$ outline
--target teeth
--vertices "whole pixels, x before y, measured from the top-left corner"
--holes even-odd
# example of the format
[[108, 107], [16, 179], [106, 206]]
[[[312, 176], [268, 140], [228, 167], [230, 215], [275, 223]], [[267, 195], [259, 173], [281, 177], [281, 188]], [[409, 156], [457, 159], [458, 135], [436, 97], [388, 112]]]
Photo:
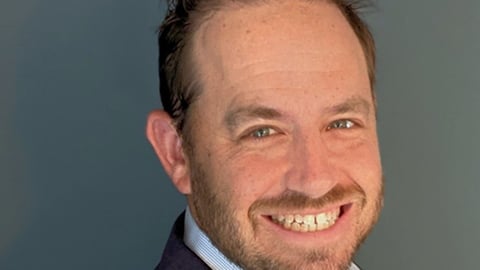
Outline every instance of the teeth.
[[285, 222], [288, 223], [292, 223], [294, 220], [294, 216], [292, 215], [287, 215], [285, 218]]
[[301, 225], [298, 223], [293, 223], [291, 229], [294, 231], [300, 231], [301, 229]]
[[297, 215], [295, 215], [295, 222], [298, 223], [303, 223], [303, 216]]
[[310, 225], [305, 224], [301, 224], [301, 232], [308, 232], [309, 231], [309, 227], [308, 226]]
[[328, 227], [328, 224], [324, 223], [326, 224], [317, 224], [317, 230], [322, 230]]
[[317, 224], [325, 224], [327, 221], [327, 215], [324, 213], [316, 215], [316, 220]]
[[315, 217], [312, 215], [307, 215], [306, 217], [305, 215], [303, 222], [306, 224], [312, 225], [315, 224]]
[[298, 232], [312, 232], [326, 229], [332, 226], [336, 221], [340, 213], [340, 209], [338, 208], [333, 211], [322, 213], [315, 215], [305, 215], [303, 216], [298, 214], [292, 215], [293, 214], [285, 215], [279, 215], [271, 216], [272, 220], [277, 223], [281, 225], [286, 229]]

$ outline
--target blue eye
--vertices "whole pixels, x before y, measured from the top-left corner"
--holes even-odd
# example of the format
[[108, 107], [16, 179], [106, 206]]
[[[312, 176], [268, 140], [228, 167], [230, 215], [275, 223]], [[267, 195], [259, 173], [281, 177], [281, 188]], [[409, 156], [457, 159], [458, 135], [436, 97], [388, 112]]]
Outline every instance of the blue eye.
[[328, 126], [328, 129], [349, 129], [355, 126], [355, 124], [353, 121], [346, 119], [340, 119], [342, 120], [337, 120], [333, 122], [333, 123]]
[[254, 130], [251, 134], [251, 136], [255, 138], [261, 138], [269, 136], [276, 133], [277, 132], [273, 129], [268, 127], [265, 127]]

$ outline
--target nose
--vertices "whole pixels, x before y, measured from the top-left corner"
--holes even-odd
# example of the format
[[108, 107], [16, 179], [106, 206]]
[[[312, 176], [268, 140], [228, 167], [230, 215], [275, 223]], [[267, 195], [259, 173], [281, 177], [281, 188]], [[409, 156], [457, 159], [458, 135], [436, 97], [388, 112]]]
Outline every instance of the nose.
[[320, 136], [301, 136], [293, 145], [291, 150], [290, 161], [291, 166], [288, 172], [285, 176], [286, 188], [291, 191], [299, 192], [311, 198], [319, 198], [327, 193], [338, 183], [338, 173], [334, 163], [333, 153], [329, 151], [327, 146]]

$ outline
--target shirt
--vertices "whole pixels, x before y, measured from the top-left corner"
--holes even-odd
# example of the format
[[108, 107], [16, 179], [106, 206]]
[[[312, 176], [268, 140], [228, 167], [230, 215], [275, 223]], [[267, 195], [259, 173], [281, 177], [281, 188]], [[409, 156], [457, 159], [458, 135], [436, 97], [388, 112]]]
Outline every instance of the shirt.
[[[189, 208], [187, 207], [185, 215], [185, 222], [184, 241], [187, 246], [208, 265], [211, 269], [218, 270], [243, 270], [239, 266], [235, 264], [225, 257], [222, 252], [217, 249], [211, 242], [207, 235], [200, 229], [191, 215]], [[348, 270], [361, 270], [353, 262]]]

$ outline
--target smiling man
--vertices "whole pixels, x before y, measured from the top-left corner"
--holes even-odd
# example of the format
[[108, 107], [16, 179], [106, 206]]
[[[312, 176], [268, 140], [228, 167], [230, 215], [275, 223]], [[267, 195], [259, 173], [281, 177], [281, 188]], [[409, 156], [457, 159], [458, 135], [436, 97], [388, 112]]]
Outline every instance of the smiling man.
[[358, 15], [354, 3], [340, 0], [189, 0], [170, 3], [170, 11], [162, 25], [159, 37], [160, 90], [164, 109], [152, 112], [148, 118], [147, 135], [165, 170], [178, 190], [187, 197], [188, 207], [175, 224], [158, 269], [358, 269], [352, 260], [355, 251], [377, 221], [382, 203], [382, 173], [376, 129], [374, 84], [375, 56], [372, 36]]

